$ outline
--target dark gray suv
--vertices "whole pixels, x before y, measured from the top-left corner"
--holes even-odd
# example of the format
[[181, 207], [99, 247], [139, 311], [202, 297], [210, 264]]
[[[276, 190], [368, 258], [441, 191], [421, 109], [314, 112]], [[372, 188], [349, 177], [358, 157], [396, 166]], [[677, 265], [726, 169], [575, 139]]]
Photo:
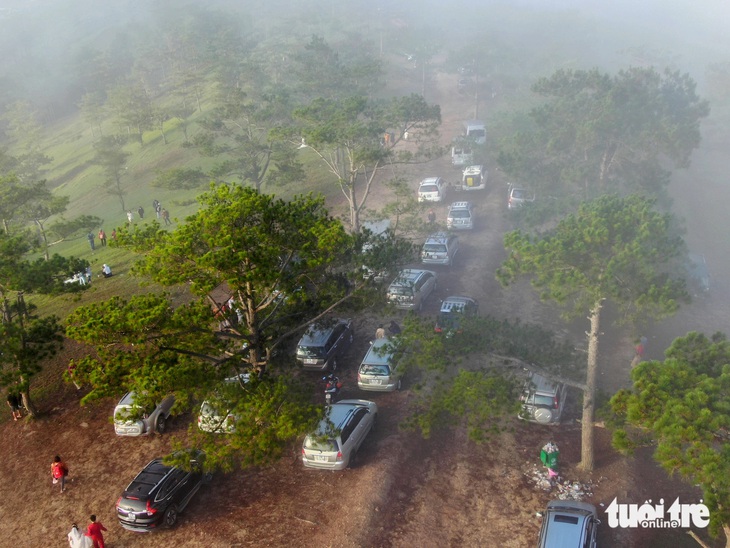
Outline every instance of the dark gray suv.
[[337, 358], [349, 348], [354, 338], [354, 328], [350, 319], [331, 319], [318, 322], [309, 327], [297, 345], [296, 354], [297, 360], [305, 370], [323, 371], [328, 370], [337, 370]]
[[179, 512], [183, 511], [205, 480], [200, 460], [191, 460], [191, 470], [187, 471], [177, 467], [164, 464], [162, 459], [155, 459], [148, 463], [126, 488], [116, 503], [117, 516], [122, 527], [128, 530], [138, 532], [149, 532], [162, 526], [171, 527], [176, 523]]

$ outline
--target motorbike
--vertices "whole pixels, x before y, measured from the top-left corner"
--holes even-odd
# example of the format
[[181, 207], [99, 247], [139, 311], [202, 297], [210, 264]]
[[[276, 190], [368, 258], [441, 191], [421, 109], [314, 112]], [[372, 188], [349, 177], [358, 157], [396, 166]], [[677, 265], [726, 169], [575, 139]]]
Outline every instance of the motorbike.
[[325, 386], [324, 387], [325, 401], [328, 406], [339, 393], [341, 388], [342, 388], [343, 384], [339, 379], [334, 373], [330, 373], [330, 374], [323, 377], [322, 380]]

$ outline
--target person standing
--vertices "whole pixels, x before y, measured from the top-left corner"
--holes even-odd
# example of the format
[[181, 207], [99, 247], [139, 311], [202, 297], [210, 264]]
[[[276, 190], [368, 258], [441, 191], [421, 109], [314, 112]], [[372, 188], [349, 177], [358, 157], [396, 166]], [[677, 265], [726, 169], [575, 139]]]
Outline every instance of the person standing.
[[94, 548], [105, 548], [104, 542], [104, 538], [102, 532], [107, 530], [101, 522], [97, 521], [97, 516], [93, 514], [89, 517], [91, 522], [87, 529], [86, 535], [91, 538]]
[[100, 243], [102, 247], [106, 246], [107, 241], [106, 238], [106, 234], [103, 228], [99, 230], [98, 237], [100, 241]]
[[117, 240], [117, 233], [115, 227], [112, 231], [111, 236], [112, 240], [115, 241]]
[[69, 532], [67, 536], [69, 543], [70, 548], [92, 548], [92, 542], [91, 538], [87, 536], [79, 529], [77, 524], [73, 522], [71, 531]]
[[436, 219], [436, 214], [434, 210], [432, 209], [431, 208], [428, 212], [428, 220], [429, 224], [434, 224]]
[[392, 336], [398, 335], [401, 333], [401, 329], [399, 325], [393, 320], [391, 320], [388, 330]]
[[14, 420], [16, 421], [23, 417], [20, 408], [21, 401], [20, 396], [17, 392], [9, 391], [7, 397], [7, 403], [11, 410], [12, 415]]
[[92, 251], [96, 250], [95, 249], [95, 238], [93, 233], [91, 232], [90, 231], [87, 235], [87, 238], [89, 242]]
[[54, 485], [60, 482], [61, 486], [61, 492], [64, 492], [65, 488], [65, 479], [68, 474], [68, 468], [59, 455], [56, 455], [51, 465], [51, 471]]
[[384, 330], [383, 324], [380, 324], [377, 329], [375, 334], [375, 338], [378, 339], [382, 339], [386, 338], [385, 328]]
[[163, 208], [161, 212], [163, 220], [164, 220], [166, 226], [167, 225], [171, 224], [169, 213], [169, 211], [165, 208]]
[[138, 212], [140, 219], [143, 219], [144, 215], [144, 210], [142, 206], [140, 205], [138, 208], [137, 212]]
[[131, 210], [128, 210], [127, 212], [127, 216], [129, 224], [133, 224], [133, 214]]

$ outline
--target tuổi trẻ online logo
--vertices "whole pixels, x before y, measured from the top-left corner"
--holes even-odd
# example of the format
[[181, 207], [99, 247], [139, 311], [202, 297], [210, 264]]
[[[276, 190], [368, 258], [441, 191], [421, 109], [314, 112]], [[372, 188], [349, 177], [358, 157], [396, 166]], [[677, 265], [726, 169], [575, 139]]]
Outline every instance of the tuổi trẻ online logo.
[[608, 525], [613, 528], [619, 527], [624, 528], [687, 528], [691, 526], [703, 528], [708, 526], [710, 513], [708, 508], [700, 498], [700, 503], [690, 504], [680, 503], [678, 496], [671, 505], [665, 509], [664, 498], [660, 499], [658, 504], [652, 504], [651, 498], [640, 505], [635, 504], [618, 503], [616, 497], [605, 510], [608, 517]]

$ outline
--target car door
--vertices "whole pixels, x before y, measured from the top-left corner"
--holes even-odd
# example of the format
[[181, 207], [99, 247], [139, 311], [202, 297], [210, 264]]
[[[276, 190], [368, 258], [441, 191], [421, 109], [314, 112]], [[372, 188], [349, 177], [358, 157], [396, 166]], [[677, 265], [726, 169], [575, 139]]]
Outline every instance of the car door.
[[361, 407], [356, 410], [353, 414], [352, 421], [353, 428], [351, 436], [349, 438], [353, 444], [351, 453], [353, 454], [358, 450], [369, 431], [370, 421], [366, 420], [367, 416], [369, 412], [367, 408]]

